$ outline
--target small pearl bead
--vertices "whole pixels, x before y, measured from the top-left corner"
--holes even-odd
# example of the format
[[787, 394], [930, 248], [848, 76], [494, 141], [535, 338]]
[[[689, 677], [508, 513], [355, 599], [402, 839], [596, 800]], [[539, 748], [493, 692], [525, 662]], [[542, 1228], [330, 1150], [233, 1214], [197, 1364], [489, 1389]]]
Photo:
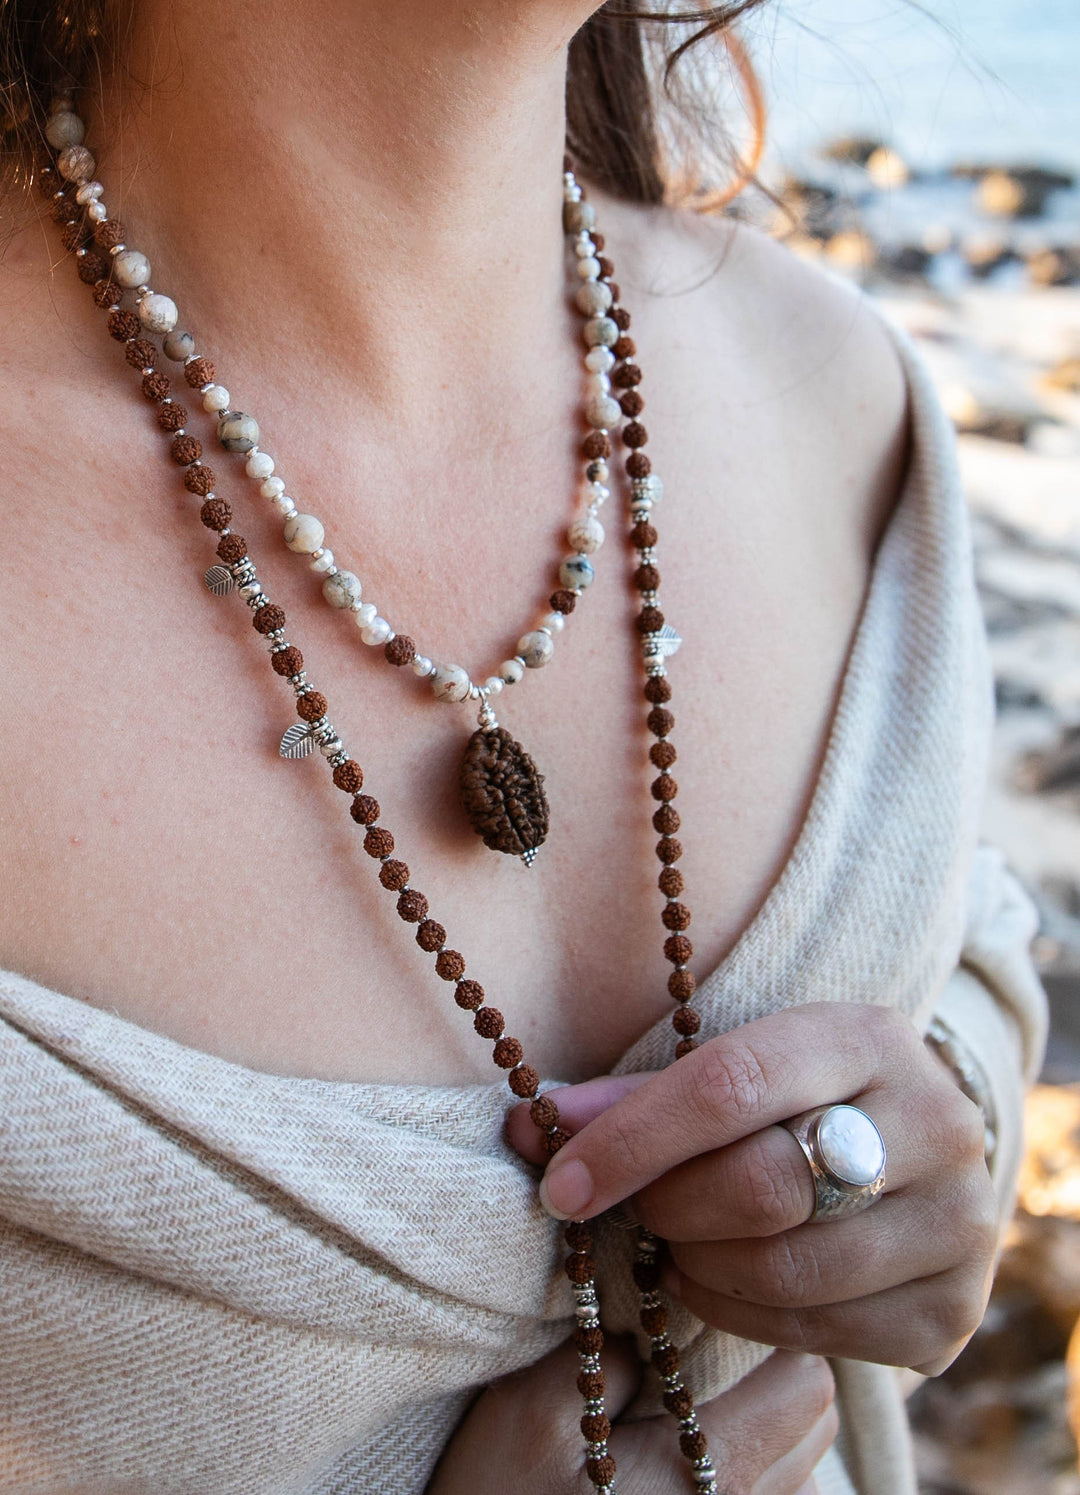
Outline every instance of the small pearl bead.
[[229, 391], [223, 386], [212, 384], [207, 388], [202, 397], [203, 409], [209, 413], [219, 412], [228, 408], [230, 401]]
[[421, 655], [417, 655], [412, 662], [411, 668], [415, 676], [422, 679], [427, 677], [432, 673], [434, 666], [432, 662], [428, 657]]
[[611, 393], [611, 382], [609, 376], [605, 373], [596, 373], [588, 376], [584, 382], [584, 386], [586, 398], [591, 398]]
[[541, 668], [549, 662], [554, 652], [554, 644], [550, 634], [539, 630], [534, 630], [523, 635], [518, 642], [518, 652], [528, 668]]
[[611, 497], [611, 490], [602, 482], [584, 484], [581, 491], [583, 500], [587, 507], [601, 507]]
[[591, 237], [588, 233], [582, 232], [575, 237], [573, 244], [575, 254], [580, 259], [594, 256], [595, 247]]
[[470, 682], [468, 672], [461, 666], [450, 664], [437, 666], [432, 676], [432, 689], [437, 699], [458, 702], [465, 700], [469, 693]]
[[505, 687], [505, 682], [498, 676], [490, 676], [484, 682], [484, 688], [488, 694], [493, 696], [501, 693]]
[[361, 636], [364, 642], [372, 647], [385, 643], [391, 632], [390, 623], [385, 619], [377, 615], [370, 624], [361, 630]]
[[178, 309], [175, 302], [169, 297], [155, 292], [143, 297], [139, 304], [138, 313], [142, 326], [151, 333], [160, 334], [171, 332], [178, 321]]
[[524, 674], [524, 663], [520, 660], [516, 658], [504, 661], [499, 667], [498, 674], [507, 685], [519, 682]]
[[269, 454], [255, 450], [250, 454], [245, 464], [245, 472], [254, 479], [265, 479], [272, 474], [276, 465], [273, 458]]
[[295, 553], [310, 554], [321, 547], [325, 536], [324, 527], [314, 515], [298, 514], [286, 521], [284, 528], [284, 537], [287, 547]]
[[317, 574], [325, 574], [334, 568], [334, 558], [332, 550], [325, 548], [318, 554], [313, 556], [309, 566]]
[[357, 626], [362, 629], [370, 625], [378, 615], [377, 607], [371, 601], [361, 604], [355, 611], [355, 619]]
[[136, 250], [124, 250], [113, 258], [113, 277], [121, 287], [132, 289], [148, 283], [150, 277], [150, 263], [144, 254]]
[[285, 482], [279, 476], [271, 476], [262, 482], [260, 489], [262, 496], [268, 499], [276, 499], [285, 492]]
[[81, 119], [72, 112], [60, 111], [53, 115], [46, 126], [45, 137], [54, 150], [61, 151], [68, 147], [82, 145], [85, 135], [85, 127]]
[[616, 360], [610, 348], [603, 346], [591, 347], [584, 360], [586, 366], [591, 372], [600, 373], [608, 373], [612, 368]]
[[599, 520], [591, 516], [587, 515], [575, 519], [569, 527], [567, 538], [570, 544], [576, 551], [588, 555], [597, 552], [604, 543], [605, 531]]
[[328, 604], [338, 609], [358, 607], [362, 594], [362, 586], [359, 578], [353, 573], [347, 570], [339, 570], [336, 574], [325, 581], [322, 588], [324, 597]]
[[286, 494], [280, 494], [273, 501], [275, 507], [282, 516], [287, 519], [294, 517], [297, 513], [296, 505], [290, 496]]
[[87, 208], [87, 216], [92, 222], [99, 223], [104, 222], [108, 216], [108, 209], [102, 202], [95, 200], [90, 202]]
[[566, 557], [562, 562], [559, 569], [559, 577], [561, 585], [569, 589], [577, 588], [584, 589], [590, 585], [595, 575], [593, 566], [585, 555], [576, 554]]
[[553, 634], [560, 632], [565, 628], [565, 615], [560, 612], [553, 611], [544, 615], [540, 623], [541, 628]]

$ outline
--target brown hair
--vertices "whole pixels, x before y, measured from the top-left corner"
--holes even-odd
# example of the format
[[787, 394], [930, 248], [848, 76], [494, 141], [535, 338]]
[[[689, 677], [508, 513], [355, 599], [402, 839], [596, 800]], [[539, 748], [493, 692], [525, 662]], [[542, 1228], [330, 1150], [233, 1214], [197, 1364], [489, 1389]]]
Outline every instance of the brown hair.
[[[732, 29], [735, 20], [762, 0], [723, 5], [694, 4], [671, 13], [645, 10], [638, 0], [607, 0], [576, 33], [570, 45], [567, 81], [567, 146], [584, 176], [616, 197], [651, 204], [674, 198], [708, 210], [725, 203], [752, 178], [763, 145], [764, 113], [760, 91], [749, 62]], [[0, 192], [30, 180], [42, 145], [45, 111], [58, 84], [82, 86], [95, 65], [119, 47], [120, 7], [112, 0], [0, 0]], [[749, 147], [740, 154], [727, 132], [711, 120], [708, 97], [716, 87], [716, 74], [693, 87], [677, 67], [690, 51], [709, 38], [719, 40], [731, 60], [751, 127]], [[673, 27], [689, 28], [690, 34], [668, 52], [658, 42]], [[725, 186], [712, 177], [718, 171], [729, 178]]]

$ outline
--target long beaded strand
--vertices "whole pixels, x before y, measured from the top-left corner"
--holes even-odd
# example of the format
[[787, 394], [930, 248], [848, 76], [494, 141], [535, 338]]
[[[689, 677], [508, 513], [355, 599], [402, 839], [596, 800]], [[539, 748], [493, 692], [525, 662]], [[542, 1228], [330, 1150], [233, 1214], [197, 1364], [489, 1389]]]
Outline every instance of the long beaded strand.
[[[169, 436], [172, 461], [185, 467], [185, 488], [202, 499], [200, 521], [219, 536], [216, 551], [268, 648], [273, 669], [293, 686], [297, 713], [329, 764], [335, 786], [351, 796], [351, 817], [365, 828], [364, 850], [380, 863], [379, 882], [397, 895], [396, 910], [402, 921], [416, 925], [417, 945], [434, 956], [437, 975], [454, 984], [456, 1005], [472, 1013], [476, 1033], [493, 1042], [492, 1056], [516, 1097], [531, 1100], [530, 1114], [551, 1156], [568, 1140], [552, 1096], [538, 1094], [540, 1080], [517, 1039], [506, 1035], [502, 1012], [486, 1004], [483, 986], [465, 975], [465, 957], [447, 945], [446, 928], [429, 916], [429, 899], [411, 885], [408, 864], [394, 856], [394, 836], [382, 825], [379, 802], [362, 791], [364, 774], [329, 720], [327, 698], [309, 681], [301, 650], [285, 637], [286, 612], [264, 592], [245, 539], [230, 528], [231, 506], [214, 492], [214, 476], [201, 461], [201, 444], [187, 432], [188, 411], [172, 398], [170, 378], [155, 369], [156, 349], [143, 332], [172, 332], [160, 323], [173, 317], [174, 303], [148, 289], [149, 267], [139, 272], [139, 314], [121, 307], [125, 287], [112, 277], [118, 258], [138, 253], [125, 248], [121, 226], [107, 216], [93, 156], [82, 143], [84, 131], [70, 98], [61, 96], [53, 104], [46, 137], [58, 156], [38, 174], [66, 249], [75, 251], [79, 279], [92, 287], [95, 304], [106, 312], [109, 335], [125, 344], [126, 361], [140, 374], [143, 395], [156, 406], [159, 429]], [[599, 259], [604, 240], [592, 230], [591, 208], [577, 232], [589, 232], [598, 260], [598, 280], [610, 291], [610, 320], [618, 336], [604, 335], [618, 364], [612, 383], [625, 390], [620, 408], [634, 417], [621, 433], [632, 483], [631, 538], [640, 562], [634, 576], [643, 600], [636, 624], [642, 639], [649, 730], [655, 738], [649, 760], [662, 770], [650, 788], [660, 806], [653, 816], [664, 897], [665, 956], [674, 967], [667, 984], [675, 1001], [676, 1058], [694, 1049], [700, 1017], [689, 1004], [694, 992], [688, 907], [678, 901], [684, 881], [674, 864], [683, 849], [673, 838], [679, 819], [672, 803], [678, 787], [667, 770], [675, 761], [665, 659], [664, 619], [658, 605], [657, 532], [649, 516], [658, 488], [646, 453], [647, 433], [636, 417], [643, 408], [628, 312], [621, 308], [610, 262]], [[612, 1428], [604, 1409], [604, 1378], [599, 1359], [603, 1343], [589, 1223], [575, 1220], [564, 1231], [570, 1251], [564, 1267], [574, 1295], [587, 1472], [599, 1495], [614, 1495], [616, 1464], [607, 1444]], [[678, 1419], [680, 1450], [689, 1463], [700, 1495], [717, 1495], [716, 1476], [690, 1393], [681, 1379], [678, 1348], [669, 1340], [667, 1312], [658, 1293], [657, 1239], [642, 1229], [632, 1274], [641, 1293], [640, 1322], [653, 1343], [651, 1357], [664, 1383], [664, 1405]], [[606, 431], [593, 429], [582, 449], [589, 462], [607, 461], [612, 447]], [[567, 201], [587, 206], [566, 162]]]

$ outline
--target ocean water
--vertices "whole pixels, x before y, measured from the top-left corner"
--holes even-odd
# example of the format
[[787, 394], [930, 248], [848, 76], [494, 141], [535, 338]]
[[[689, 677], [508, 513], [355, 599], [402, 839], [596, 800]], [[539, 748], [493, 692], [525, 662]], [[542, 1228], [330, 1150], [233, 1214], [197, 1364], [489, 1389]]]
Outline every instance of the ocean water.
[[918, 169], [935, 169], [958, 161], [1049, 165], [1080, 173], [1080, 0], [819, 0], [768, 0], [743, 26], [770, 104], [770, 156], [788, 170], [800, 170], [823, 142], [845, 134], [864, 134], [890, 142]]

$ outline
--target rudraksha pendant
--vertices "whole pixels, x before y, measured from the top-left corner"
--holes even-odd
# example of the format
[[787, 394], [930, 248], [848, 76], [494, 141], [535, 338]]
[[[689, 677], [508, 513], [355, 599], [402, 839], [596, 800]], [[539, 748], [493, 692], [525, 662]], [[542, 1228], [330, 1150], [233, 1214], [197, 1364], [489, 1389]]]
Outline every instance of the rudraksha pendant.
[[530, 755], [503, 727], [496, 726], [477, 730], [471, 735], [462, 760], [460, 779], [462, 802], [471, 824], [488, 848], [521, 857], [529, 864], [546, 838], [549, 826], [549, 808], [543, 788], [543, 779]]

